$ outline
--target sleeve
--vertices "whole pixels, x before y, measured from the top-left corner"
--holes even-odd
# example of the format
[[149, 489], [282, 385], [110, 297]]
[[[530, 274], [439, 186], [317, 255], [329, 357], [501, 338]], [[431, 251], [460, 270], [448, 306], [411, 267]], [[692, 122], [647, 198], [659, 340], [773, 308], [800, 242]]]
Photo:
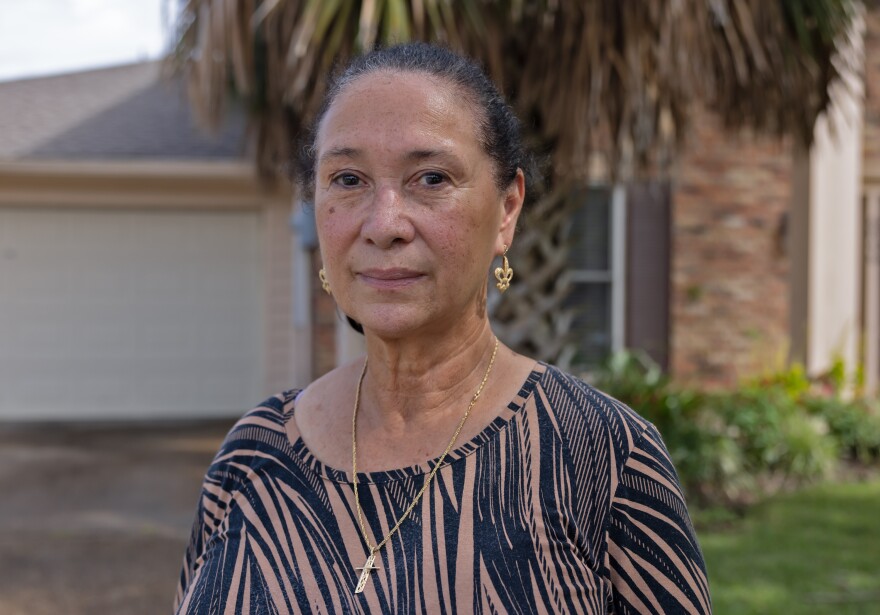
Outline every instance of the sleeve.
[[250, 411], [233, 426], [207, 471], [203, 480], [195, 517], [186, 549], [173, 606], [173, 613], [202, 612], [205, 604], [214, 605], [223, 589], [224, 572], [232, 563], [223, 559], [209, 561], [208, 553], [219, 536], [225, 541], [232, 530], [228, 527], [231, 512], [236, 505], [236, 500], [248, 484], [254, 471], [253, 450], [260, 445], [256, 440], [249, 440], [246, 435], [253, 432], [248, 426], [260, 421], [260, 414], [271, 400]]
[[240, 538], [243, 529], [236, 524], [234, 510], [246, 495], [260, 464], [257, 459], [267, 437], [275, 437], [283, 433], [285, 422], [289, 416], [287, 407], [299, 391], [295, 389], [268, 399], [239, 419], [229, 432], [207, 471], [203, 481], [195, 518], [186, 550], [174, 601], [174, 613], [192, 613], [217, 612], [241, 563], [229, 555], [228, 548]]
[[690, 519], [677, 475], [661, 437], [655, 428], [649, 424], [625, 461], [613, 499], [608, 524], [608, 564], [612, 587], [612, 604], [615, 613], [711, 613], [711, 603], [704, 560]]
[[218, 474], [222, 474], [219, 461], [215, 459], [203, 482], [189, 541], [184, 554], [184, 558], [173, 606], [173, 612], [178, 613], [201, 565], [207, 544], [210, 539], [218, 530], [226, 515], [233, 495], [226, 490], [218, 479]]
[[190, 538], [185, 551], [183, 565], [180, 575], [173, 605], [173, 612], [177, 613], [187, 589], [191, 583], [195, 570], [195, 563], [203, 549], [203, 546], [206, 540], [206, 526], [202, 520], [203, 516], [203, 508], [200, 496], [197, 508], [196, 518], [191, 531]]

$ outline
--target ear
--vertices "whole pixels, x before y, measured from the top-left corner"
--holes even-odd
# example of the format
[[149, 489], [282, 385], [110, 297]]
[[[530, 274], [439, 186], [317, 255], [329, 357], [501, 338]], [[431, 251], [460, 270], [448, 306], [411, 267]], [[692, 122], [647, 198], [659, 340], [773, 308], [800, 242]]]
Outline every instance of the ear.
[[522, 169], [517, 169], [517, 174], [503, 194], [501, 223], [496, 241], [495, 250], [497, 255], [503, 254], [505, 247], [512, 245], [518, 219], [522, 210], [525, 194], [525, 178]]

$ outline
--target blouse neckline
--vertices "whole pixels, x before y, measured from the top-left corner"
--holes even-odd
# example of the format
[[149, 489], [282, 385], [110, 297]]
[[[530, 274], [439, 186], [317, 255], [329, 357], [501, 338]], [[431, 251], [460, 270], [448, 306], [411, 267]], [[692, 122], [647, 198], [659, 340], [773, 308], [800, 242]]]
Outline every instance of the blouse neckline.
[[[547, 370], [547, 364], [538, 361], [515, 396], [484, 429], [468, 441], [462, 443], [451, 450], [444, 461], [444, 466], [448, 466], [465, 459], [507, 426], [517, 417], [533, 393], [536, 385]], [[295, 441], [291, 440], [287, 425], [295, 414], [295, 399], [302, 390], [294, 390], [290, 392], [289, 405], [285, 410], [282, 427], [286, 441], [290, 447], [290, 455], [300, 461], [304, 467], [326, 480], [341, 483], [352, 484], [351, 472], [334, 468], [320, 461], [307, 446], [297, 430], [297, 437]], [[365, 473], [358, 472], [358, 484], [377, 484], [398, 481], [430, 473], [440, 456], [423, 463], [397, 469]]]

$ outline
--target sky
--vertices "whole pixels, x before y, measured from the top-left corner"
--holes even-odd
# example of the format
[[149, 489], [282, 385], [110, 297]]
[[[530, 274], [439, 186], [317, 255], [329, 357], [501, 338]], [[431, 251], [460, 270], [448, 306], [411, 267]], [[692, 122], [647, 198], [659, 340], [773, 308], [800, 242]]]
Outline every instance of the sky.
[[174, 6], [172, 0], [0, 0], [0, 81], [55, 74], [129, 63], [159, 57], [168, 46], [167, 41], [170, 29], [163, 21], [163, 5]]

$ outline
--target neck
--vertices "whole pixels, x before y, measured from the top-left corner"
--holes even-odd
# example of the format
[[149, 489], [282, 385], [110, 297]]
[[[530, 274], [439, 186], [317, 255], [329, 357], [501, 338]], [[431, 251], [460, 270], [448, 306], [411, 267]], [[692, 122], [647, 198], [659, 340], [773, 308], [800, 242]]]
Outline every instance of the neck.
[[469, 403], [486, 372], [495, 342], [495, 337], [485, 319], [481, 325], [455, 335], [446, 335], [436, 338], [383, 340], [368, 334], [366, 339], [369, 361], [362, 389], [361, 418], [369, 424], [391, 427], [420, 422], [442, 421], [445, 411], [460, 413]]

